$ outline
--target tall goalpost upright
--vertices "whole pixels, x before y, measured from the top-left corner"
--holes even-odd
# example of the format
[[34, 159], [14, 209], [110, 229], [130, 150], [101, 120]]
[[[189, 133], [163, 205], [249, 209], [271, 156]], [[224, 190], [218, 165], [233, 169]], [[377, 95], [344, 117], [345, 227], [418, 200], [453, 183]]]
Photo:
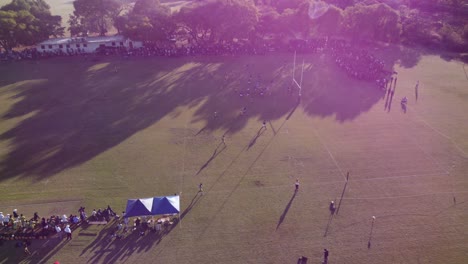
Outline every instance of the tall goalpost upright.
[[303, 76], [305, 64], [304, 60], [303, 58], [302, 64], [301, 73], [299, 82], [297, 81], [295, 76], [296, 66], [296, 50], [294, 53], [293, 65], [292, 80], [292, 81], [295, 86], [297, 86], [297, 87], [299, 91], [299, 97], [303, 96], [302, 95], [302, 88]]

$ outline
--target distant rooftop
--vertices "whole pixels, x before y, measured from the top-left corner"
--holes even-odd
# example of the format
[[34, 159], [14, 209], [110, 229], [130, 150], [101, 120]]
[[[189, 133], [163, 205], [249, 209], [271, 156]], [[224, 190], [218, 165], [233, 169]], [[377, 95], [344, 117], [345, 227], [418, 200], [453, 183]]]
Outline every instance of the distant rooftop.
[[44, 45], [65, 44], [86, 43], [95, 43], [116, 42], [120, 42], [125, 40], [124, 36], [118, 35], [114, 35], [116, 36], [109, 36], [89, 37], [85, 37], [63, 38], [55, 38], [46, 40], [38, 44], [40, 45]]

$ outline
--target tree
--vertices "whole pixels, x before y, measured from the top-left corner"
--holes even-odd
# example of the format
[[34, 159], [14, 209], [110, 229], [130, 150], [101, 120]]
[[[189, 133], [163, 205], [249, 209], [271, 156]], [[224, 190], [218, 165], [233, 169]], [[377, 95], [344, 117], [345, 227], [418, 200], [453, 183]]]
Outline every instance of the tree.
[[64, 28], [60, 26], [61, 22], [61, 17], [51, 15], [50, 8], [44, 0], [14, 0], [10, 3], [0, 8], [0, 45], [6, 50], [10, 50], [19, 45], [32, 45], [36, 43], [47, 39], [51, 36], [62, 36], [64, 32]]
[[212, 40], [218, 33], [218, 41], [231, 41], [235, 38], [240, 39], [249, 37], [250, 33], [254, 30], [258, 22], [258, 18], [257, 9], [252, 2], [245, 0], [229, 0], [225, 1], [221, 1], [213, 21], [216, 29], [213, 33]]
[[118, 0], [73, 0], [74, 11], [68, 22], [70, 25], [69, 30], [72, 35], [85, 35], [89, 32], [93, 33], [97, 33], [103, 37], [111, 28], [115, 20], [119, 15], [123, 9], [122, 3]]
[[276, 8], [279, 13], [283, 13], [285, 9], [290, 9], [294, 10], [298, 8], [302, 3], [307, 2], [304, 0], [272, 0], [268, 3], [272, 6]]
[[360, 4], [358, 4], [351, 7], [346, 8], [344, 14], [344, 25], [345, 29], [350, 36], [357, 39], [374, 40], [388, 42], [396, 42], [400, 39], [402, 24], [401, 26], [400, 16], [398, 12], [385, 4], [376, 4], [367, 6]]
[[231, 41], [235, 38], [239, 39], [248, 38], [250, 34], [255, 28], [258, 22], [258, 17], [257, 10], [252, 1], [246, 0], [219, 0], [217, 1], [210, 1], [193, 4], [187, 7], [183, 7], [175, 16], [176, 20], [179, 24], [180, 29], [186, 32], [189, 40], [198, 43], [213, 43], [225, 41]]
[[273, 7], [269, 6], [264, 6], [259, 10], [260, 12], [259, 21], [257, 25], [256, 33], [263, 37], [267, 34], [271, 34], [278, 35], [281, 33], [280, 27], [280, 23], [279, 19], [280, 15]]
[[327, 36], [333, 36], [341, 33], [343, 20], [344, 18], [343, 10], [331, 4], [327, 11], [320, 17], [315, 21], [315, 28], [320, 35]]
[[154, 42], [167, 40], [171, 34], [175, 31], [175, 24], [171, 17], [170, 9], [166, 6], [160, 4], [159, 0], [137, 0], [132, 10], [127, 14], [118, 17], [115, 21], [115, 25], [119, 32], [132, 39], [145, 41], [148, 42]]

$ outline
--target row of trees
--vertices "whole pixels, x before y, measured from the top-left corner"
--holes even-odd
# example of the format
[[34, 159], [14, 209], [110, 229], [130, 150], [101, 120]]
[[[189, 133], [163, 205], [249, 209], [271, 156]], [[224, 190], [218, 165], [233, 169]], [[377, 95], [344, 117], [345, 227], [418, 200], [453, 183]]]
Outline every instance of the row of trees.
[[46, 39], [52, 36], [60, 36], [64, 34], [64, 29], [61, 25], [61, 16], [53, 16], [50, 11], [50, 8], [44, 0], [13, 0], [10, 4], [0, 7], [0, 47], [6, 50], [10, 50], [19, 45], [32, 45], [38, 42]]
[[[427, 45], [444, 45], [454, 50], [466, 49], [468, 41], [468, 28], [465, 16], [461, 15], [461, 19], [443, 17], [435, 22], [432, 16], [426, 13], [427, 8], [441, 7], [438, 9], [457, 8], [458, 12], [463, 9], [462, 0], [427, 0], [426, 6], [415, 0], [324, 0], [330, 5], [320, 16], [311, 18], [311, 12], [318, 11], [310, 8], [309, 0], [196, 0], [174, 13], [158, 0], [73, 0], [74, 11], [69, 18], [69, 30], [72, 36], [76, 36], [92, 34], [105, 35], [111, 30], [115, 30], [131, 39], [154, 43], [177, 38], [182, 38], [192, 43], [199, 44], [226, 42], [236, 40], [253, 42], [267, 38], [281, 42], [294, 37], [307, 38], [318, 36], [343, 37], [355, 40], [365, 40], [389, 42], [420, 43]], [[51, 15], [49, 7], [43, 0], [12, 0], [12, 3], [0, 8], [0, 45], [5, 49], [10, 49], [19, 44], [28, 45], [46, 39], [50, 36], [57, 36], [63, 34], [64, 30], [60, 25], [60, 17]]]

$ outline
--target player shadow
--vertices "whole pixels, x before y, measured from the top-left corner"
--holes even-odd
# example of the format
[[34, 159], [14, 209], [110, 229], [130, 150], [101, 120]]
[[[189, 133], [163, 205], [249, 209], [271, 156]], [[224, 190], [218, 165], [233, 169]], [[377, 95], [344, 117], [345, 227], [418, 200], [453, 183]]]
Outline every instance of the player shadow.
[[280, 226], [283, 222], [284, 221], [287, 214], [291, 206], [293, 201], [296, 196], [297, 192], [295, 191], [292, 196], [290, 200], [286, 206], [281, 216], [280, 217], [276, 227], [276, 230], [278, 230]]
[[248, 150], [255, 145], [256, 141], [265, 131], [265, 128], [264, 130], [262, 126], [257, 132], [257, 133], [251, 141], [250, 141], [248, 146], [247, 149]]
[[339, 203], [336, 209], [336, 211], [334, 211], [334, 214], [338, 215], [339, 211], [340, 210], [343, 199], [345, 192], [348, 182], [349, 181], [346, 181], [343, 189], [341, 194]]
[[394, 94], [395, 90], [393, 89], [390, 93], [390, 97], [387, 108], [387, 112], [390, 112], [391, 111], [392, 101], [393, 103]]
[[326, 237], [328, 234], [329, 228], [333, 219], [335, 215], [334, 214], [330, 214], [327, 224], [323, 237]]
[[371, 230], [370, 230], [367, 246], [369, 250], [371, 247], [371, 243], [372, 237], [374, 226], [375, 221], [373, 220], [371, 226]]
[[[197, 175], [203, 171], [215, 158], [227, 148], [225, 144], [222, 142], [218, 144], [218, 145], [214, 151], [212, 155], [200, 168], [197, 172], [196, 175]], [[220, 149], [221, 145], [223, 147]]]
[[197, 193], [192, 199], [189, 205], [184, 210], [180, 215], [180, 219], [183, 219], [193, 208], [201, 199], [203, 195], [201, 193]]

